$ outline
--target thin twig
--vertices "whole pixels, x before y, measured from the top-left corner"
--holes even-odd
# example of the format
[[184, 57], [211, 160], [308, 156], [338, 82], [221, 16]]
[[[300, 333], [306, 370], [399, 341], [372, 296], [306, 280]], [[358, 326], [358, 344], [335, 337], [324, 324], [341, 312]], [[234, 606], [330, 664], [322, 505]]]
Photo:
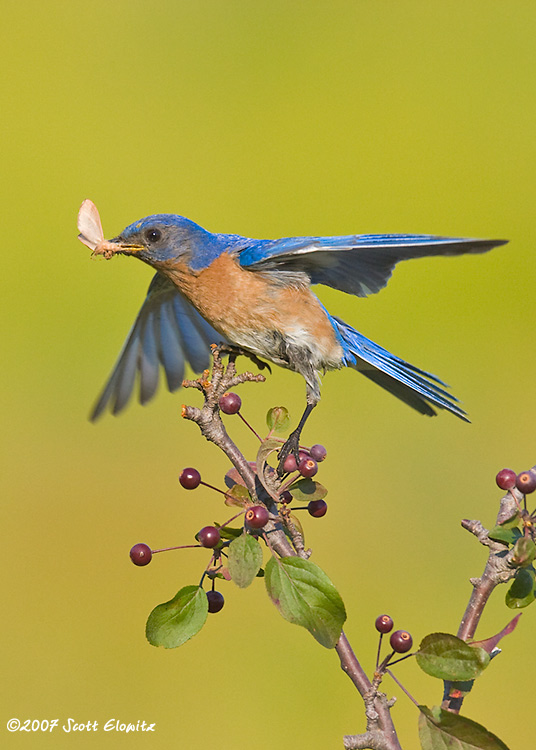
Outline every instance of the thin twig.
[[344, 745], [347, 750], [359, 750], [370, 747], [374, 750], [402, 750], [394, 726], [390, 712], [390, 706], [385, 694], [377, 692], [377, 686], [371, 683], [356, 657], [343, 630], [335, 648], [340, 660], [341, 668], [350, 678], [365, 702], [365, 709], [367, 721], [367, 732], [359, 735], [349, 735], [344, 737]]

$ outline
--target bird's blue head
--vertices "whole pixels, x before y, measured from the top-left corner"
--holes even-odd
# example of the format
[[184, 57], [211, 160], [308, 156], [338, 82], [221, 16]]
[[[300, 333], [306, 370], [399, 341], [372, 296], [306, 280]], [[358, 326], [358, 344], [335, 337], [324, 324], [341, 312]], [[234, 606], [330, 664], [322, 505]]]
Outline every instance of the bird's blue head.
[[199, 270], [209, 264], [221, 251], [221, 244], [218, 240], [218, 236], [209, 232], [194, 222], [182, 216], [171, 214], [156, 214], [139, 220], [126, 227], [117, 237], [110, 241], [118, 246], [117, 253], [134, 256], [156, 268], [169, 261], [177, 260], [186, 263], [194, 270]]

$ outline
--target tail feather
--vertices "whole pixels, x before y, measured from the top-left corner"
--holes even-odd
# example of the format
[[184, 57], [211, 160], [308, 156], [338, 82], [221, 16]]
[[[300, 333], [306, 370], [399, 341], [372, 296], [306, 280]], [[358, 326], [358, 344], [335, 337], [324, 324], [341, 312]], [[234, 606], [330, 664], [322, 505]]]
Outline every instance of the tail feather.
[[467, 415], [457, 404], [458, 400], [443, 388], [446, 384], [433, 375], [404, 361], [365, 337], [343, 321], [334, 316], [329, 316], [344, 352], [343, 364], [357, 370], [367, 377], [422, 414], [433, 416], [437, 413], [433, 406], [446, 410], [468, 423]]

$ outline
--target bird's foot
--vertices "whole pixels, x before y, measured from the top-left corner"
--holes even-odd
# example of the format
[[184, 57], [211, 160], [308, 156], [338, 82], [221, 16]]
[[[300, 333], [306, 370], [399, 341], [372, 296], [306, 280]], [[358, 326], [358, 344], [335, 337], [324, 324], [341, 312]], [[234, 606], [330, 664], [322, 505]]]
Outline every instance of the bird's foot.
[[299, 454], [301, 429], [295, 429], [290, 435], [287, 440], [283, 445], [278, 454], [278, 461], [277, 473], [279, 477], [289, 473], [288, 469], [285, 469], [284, 465], [288, 457], [292, 455], [295, 459], [296, 465], [297, 468], [300, 459]]
[[226, 354], [235, 359], [238, 356], [243, 356], [249, 359], [261, 370], [267, 369], [270, 374], [272, 373], [270, 365], [260, 359], [254, 354], [240, 347], [226, 344], [221, 344], [218, 348], [221, 354]]
[[278, 455], [279, 461], [277, 471], [278, 476], [281, 477], [289, 472], [289, 466], [285, 469], [284, 465], [287, 458], [291, 455], [294, 457], [296, 465], [290, 469], [292, 471], [299, 466], [300, 460], [300, 439], [302, 431], [307, 420], [317, 402], [308, 402], [303, 414], [297, 427], [290, 435], [287, 440], [283, 445]]

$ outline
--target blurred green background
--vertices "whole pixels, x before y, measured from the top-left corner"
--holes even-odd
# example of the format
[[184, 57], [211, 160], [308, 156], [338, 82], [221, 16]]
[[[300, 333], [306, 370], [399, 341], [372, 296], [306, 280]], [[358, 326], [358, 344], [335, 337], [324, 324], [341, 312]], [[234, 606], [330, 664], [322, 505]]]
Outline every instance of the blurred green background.
[[[187, 543], [201, 526], [229, 515], [214, 492], [181, 490], [176, 479], [183, 466], [198, 466], [209, 483], [221, 484], [227, 461], [179, 416], [181, 402], [199, 403], [198, 393], [160, 394], [151, 406], [89, 424], [86, 416], [113, 363], [150, 281], [149, 269], [128, 259], [96, 261], [77, 240], [76, 215], [83, 198], [97, 203], [107, 237], [149, 212], [180, 212], [211, 230], [263, 237], [381, 232], [415, 232], [511, 239], [509, 245], [484, 256], [403, 263], [384, 292], [364, 301], [321, 288], [319, 294], [329, 309], [390, 350], [449, 381], [473, 419], [469, 426], [446, 414], [427, 420], [351, 371], [326, 375], [322, 402], [308, 424], [304, 441], [325, 443], [330, 454], [318, 477], [329, 487], [329, 512], [323, 520], [304, 518], [308, 546], [343, 594], [349, 615], [346, 631], [366, 669], [372, 671], [376, 646], [373, 618], [386, 611], [418, 641], [431, 630], [455, 632], [470, 592], [468, 577], [480, 575], [486, 554], [458, 523], [464, 516], [492, 524], [500, 495], [493, 478], [504, 465], [520, 471], [536, 463], [534, 445], [535, 123], [535, 4], [519, 0], [470, 2], [339, 0], [288, 3], [281, 0], [4, 3], [2, 21], [3, 319], [2, 409], [4, 609], [3, 622], [2, 741], [6, 747], [190, 747], [217, 744], [219, 748], [339, 748], [342, 735], [364, 730], [361, 705], [334, 654], [277, 616], [260, 583], [245, 592], [225, 585], [226, 606], [197, 637], [176, 652], [152, 648], [144, 640], [144, 622], [151, 609], [199, 577], [207, 556], [200, 549], [158, 556], [148, 568], [136, 569], [128, 560], [130, 545], [142, 540], [155, 547]], [[512, 749], [526, 747], [529, 698], [536, 662], [532, 649], [536, 607], [530, 609], [465, 704], [465, 713], [497, 733]], [[303, 380], [278, 368], [263, 386], [243, 386], [244, 414], [260, 430], [268, 407], [284, 402], [296, 420], [303, 407]], [[99, 733], [8, 734], [4, 723], [11, 717], [100, 722]], [[421, 703], [439, 703], [442, 686], [406, 661], [397, 674]], [[405, 748], [416, 747], [416, 711], [393, 683], [385, 683], [388, 693], [400, 696], [393, 715]], [[500, 590], [486, 609], [478, 635], [485, 638], [501, 629], [512, 615]], [[110, 718], [157, 723], [152, 735], [104, 733], [101, 726]], [[247, 454], [254, 456], [255, 443], [241, 423], [229, 417], [229, 431]]]

